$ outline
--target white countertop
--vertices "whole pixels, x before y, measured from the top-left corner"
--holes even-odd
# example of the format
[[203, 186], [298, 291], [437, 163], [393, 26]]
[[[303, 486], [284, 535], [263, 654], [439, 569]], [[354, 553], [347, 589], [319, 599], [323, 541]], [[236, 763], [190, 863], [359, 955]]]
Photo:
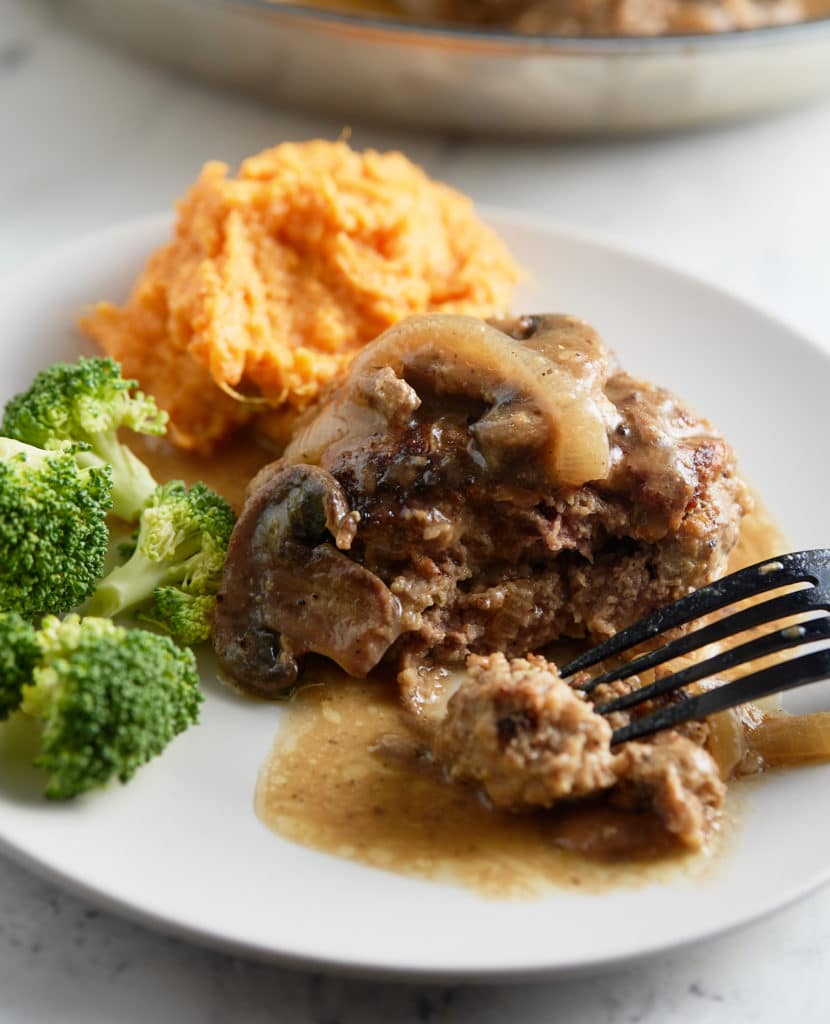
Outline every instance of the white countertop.
[[[830, 1020], [830, 891], [826, 890], [784, 913], [724, 938], [641, 965], [592, 978], [512, 987], [434, 988], [340, 980], [257, 965], [168, 939], [110, 916], [0, 858], [0, 1022], [214, 1021], [343, 1024], [378, 1022], [474, 1024], [562, 1021], [571, 1024], [734, 1024], [740, 1022], [816, 1024]], [[498, 144], [382, 131], [353, 123], [354, 144], [402, 148], [432, 174], [465, 190], [480, 202], [510, 207], [591, 232], [703, 275], [761, 304], [830, 347], [830, 174], [830, 103], [762, 122], [669, 138], [614, 142]], [[178, 79], [105, 50], [55, 24], [35, 0], [0, 0], [0, 271], [55, 244], [106, 225], [169, 207], [208, 157], [236, 161], [277, 141], [340, 134], [341, 122], [267, 108]]]

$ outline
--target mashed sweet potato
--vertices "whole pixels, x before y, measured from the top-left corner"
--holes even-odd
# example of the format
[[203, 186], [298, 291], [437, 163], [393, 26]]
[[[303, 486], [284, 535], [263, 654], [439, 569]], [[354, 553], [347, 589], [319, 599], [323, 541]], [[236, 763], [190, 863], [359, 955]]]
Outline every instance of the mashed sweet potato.
[[354, 152], [346, 143], [319, 141], [285, 143], [244, 161], [237, 177], [229, 177], [227, 165], [209, 162], [179, 205], [174, 238], [152, 255], [124, 307], [101, 303], [79, 322], [84, 330], [171, 413], [171, 438], [180, 446], [209, 452], [240, 424], [268, 409], [280, 417], [307, 406], [326, 383], [341, 372], [361, 347], [399, 319], [418, 312], [450, 312], [487, 316], [507, 310], [519, 272], [500, 239], [479, 221], [469, 198], [433, 180], [400, 153]]

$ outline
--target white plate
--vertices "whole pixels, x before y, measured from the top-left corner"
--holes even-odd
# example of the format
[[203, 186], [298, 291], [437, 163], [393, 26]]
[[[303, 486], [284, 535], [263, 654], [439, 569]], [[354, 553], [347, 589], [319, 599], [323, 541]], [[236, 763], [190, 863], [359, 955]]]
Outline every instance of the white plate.
[[[470, 890], [396, 876], [295, 846], [265, 830], [252, 811], [256, 775], [277, 731], [281, 709], [241, 701], [208, 678], [202, 726], [183, 735], [125, 789], [118, 786], [67, 806], [50, 805], [36, 798], [28, 772], [0, 779], [0, 848], [26, 864], [114, 909], [201, 941], [277, 960], [366, 973], [455, 977], [511, 977], [592, 968], [707, 937], [757, 917], [811, 891], [830, 877], [830, 766], [770, 775], [752, 789], [729, 847], [703, 876], [597, 894], [563, 891], [534, 901], [485, 901]], [[825, 449], [830, 430], [830, 364], [824, 354], [784, 325], [707, 285], [606, 246], [501, 216], [492, 219], [535, 280], [525, 288], [517, 309], [570, 311], [591, 320], [615, 347], [628, 369], [670, 386], [711, 417], [735, 443], [746, 469], [784, 524], [795, 546], [820, 546], [828, 541]], [[72, 357], [83, 345], [71, 323], [80, 308], [98, 298], [122, 299], [145, 257], [170, 231], [167, 217], [117, 227], [40, 259], [0, 285], [0, 401], [27, 385], [35, 371], [57, 358]]]

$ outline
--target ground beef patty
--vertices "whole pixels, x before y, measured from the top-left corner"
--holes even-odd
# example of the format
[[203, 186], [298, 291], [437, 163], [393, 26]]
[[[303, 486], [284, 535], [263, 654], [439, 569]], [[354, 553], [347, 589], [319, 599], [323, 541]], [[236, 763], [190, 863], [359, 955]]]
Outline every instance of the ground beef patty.
[[691, 737], [672, 730], [658, 735], [653, 740], [627, 743], [611, 749], [612, 728], [608, 720], [595, 712], [593, 701], [561, 679], [555, 665], [538, 656], [509, 660], [499, 653], [486, 657], [469, 657], [465, 672], [456, 675], [455, 690], [437, 715], [425, 717], [411, 702], [411, 669], [403, 672], [402, 686], [405, 706], [423, 722], [435, 756], [451, 779], [479, 786], [496, 807], [517, 811], [552, 807], [556, 802], [606, 794], [615, 806], [653, 811], [683, 846], [700, 849], [719, 817], [726, 793], [715, 762], [702, 745], [706, 733]]
[[571, 317], [547, 315], [486, 324], [461, 317], [418, 317], [382, 336], [364, 351], [348, 376], [298, 432], [284, 456], [255, 479], [232, 540], [215, 619], [214, 643], [225, 673], [242, 688], [274, 696], [296, 681], [303, 656], [311, 651], [330, 657], [354, 675], [364, 674], [383, 659], [395, 665], [461, 664], [469, 654], [523, 655], [564, 637], [604, 638], [648, 612], [722, 575], [749, 501], [730, 447], [717, 431], [668, 392], [623, 372], [592, 328]]
[[467, 663], [468, 676], [451, 698], [435, 733], [434, 752], [452, 779], [480, 783], [495, 806], [513, 809], [552, 806], [557, 800], [584, 797], [611, 787], [617, 782], [610, 745], [612, 730], [607, 720], [594, 712], [591, 702], [561, 679], [555, 666], [539, 656], [508, 661], [501, 653], [487, 657], [471, 656]]

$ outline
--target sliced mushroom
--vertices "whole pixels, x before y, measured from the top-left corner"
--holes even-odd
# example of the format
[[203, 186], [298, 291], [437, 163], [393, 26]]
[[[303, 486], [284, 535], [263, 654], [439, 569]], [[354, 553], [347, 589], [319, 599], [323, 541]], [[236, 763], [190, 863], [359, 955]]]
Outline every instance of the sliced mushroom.
[[300, 672], [299, 658], [313, 652], [328, 657], [352, 675], [362, 676], [373, 668], [402, 631], [400, 602], [377, 576], [343, 553], [354, 537], [356, 521], [342, 488], [332, 476], [318, 467], [298, 465], [279, 469], [263, 475], [261, 485], [250, 494], [232, 536], [213, 623], [213, 644], [223, 671], [238, 687], [261, 696], [274, 697], [295, 684]]
[[481, 437], [494, 428], [502, 438], [511, 431], [526, 439], [528, 432], [517, 429], [532, 421], [533, 439], [551, 482], [574, 487], [607, 477], [610, 464], [608, 433], [616, 424], [616, 412], [603, 393], [608, 353], [595, 330], [573, 317], [548, 315], [487, 323], [467, 315], [424, 314], [406, 319], [386, 331], [358, 354], [346, 379], [315, 418], [308, 421], [284, 451], [285, 462], [318, 464], [324, 451], [387, 429], [391, 408], [403, 418], [417, 407], [419, 397], [407, 387], [413, 401], [393, 400], [395, 379], [401, 387], [408, 374], [426, 379], [433, 395], [462, 395], [481, 400], [490, 410], [482, 420]]

